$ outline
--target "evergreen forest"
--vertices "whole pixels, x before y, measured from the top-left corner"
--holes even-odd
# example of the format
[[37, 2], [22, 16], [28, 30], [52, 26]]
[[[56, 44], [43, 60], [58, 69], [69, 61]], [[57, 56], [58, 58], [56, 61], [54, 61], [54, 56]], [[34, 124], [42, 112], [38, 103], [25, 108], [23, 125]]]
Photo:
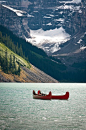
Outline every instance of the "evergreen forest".
[[1, 68], [3, 71], [4, 72], [8, 74], [10, 73], [15, 74], [20, 76], [20, 71], [21, 71], [20, 67], [20, 63], [19, 66], [16, 62], [16, 58], [15, 55], [11, 55], [13, 54], [9, 55], [9, 59], [8, 57], [8, 53], [7, 48], [3, 53], [2, 51], [3, 55], [3, 57], [0, 52], [0, 64]]

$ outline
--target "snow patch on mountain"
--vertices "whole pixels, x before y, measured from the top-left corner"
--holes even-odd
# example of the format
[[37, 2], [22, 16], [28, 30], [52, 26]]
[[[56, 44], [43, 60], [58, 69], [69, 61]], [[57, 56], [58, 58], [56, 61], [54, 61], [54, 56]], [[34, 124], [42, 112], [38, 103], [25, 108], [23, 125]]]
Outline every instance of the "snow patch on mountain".
[[77, 4], [81, 2], [81, 0], [73, 0], [73, 3], [77, 3]]
[[15, 9], [11, 7], [5, 5], [1, 5], [4, 7], [16, 13], [18, 17], [19, 16], [22, 16], [27, 15], [27, 17], [35, 17], [33, 15], [27, 14], [27, 12], [20, 10]]
[[45, 25], [47, 25], [51, 26], [52, 25], [51, 22], [49, 23]]
[[76, 43], [79, 43], [79, 45], [82, 41], [82, 39], [81, 39]]
[[81, 2], [81, 0], [74, 0], [70, 1], [60, 1], [60, 3], [66, 3], [64, 4], [71, 3], [76, 3], [77, 4]]
[[0, 4], [5, 2], [7, 1], [0, 1]]
[[86, 46], [84, 46], [79, 49], [83, 50], [86, 49]]
[[80, 8], [80, 6], [76, 5], [78, 6], [70, 5], [64, 5], [66, 4], [59, 6], [55, 9], [57, 10], [60, 9], [64, 9], [62, 10], [66, 9], [70, 9], [72, 11], [81, 9]]
[[59, 45], [62, 43], [64, 43], [70, 39], [70, 35], [64, 31], [66, 30], [62, 29], [64, 28], [63, 27], [57, 28], [59, 29], [56, 28], [52, 30], [52, 29], [44, 31], [43, 29], [34, 30], [30, 30], [30, 32], [31, 38], [27, 39], [26, 37], [26, 41], [30, 42], [34, 45], [36, 45], [36, 46], [41, 48], [47, 52], [48, 53], [52, 53], [59, 50], [60, 49]]
[[27, 13], [25, 11], [17, 10], [5, 5], [1, 5], [4, 7], [14, 12], [19, 16], [22, 16]]

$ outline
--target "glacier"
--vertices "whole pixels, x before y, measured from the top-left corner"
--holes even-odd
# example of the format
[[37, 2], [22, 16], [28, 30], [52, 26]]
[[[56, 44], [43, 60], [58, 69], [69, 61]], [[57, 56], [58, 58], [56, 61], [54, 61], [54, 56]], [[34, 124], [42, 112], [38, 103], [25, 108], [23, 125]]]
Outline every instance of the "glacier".
[[[52, 53], [59, 50], [60, 49], [59, 45], [62, 43], [64, 43], [70, 39], [70, 35], [67, 33], [66, 33], [64, 28], [62, 27], [58, 28], [57, 30], [57, 28], [44, 31], [42, 28], [37, 30], [30, 30], [30, 32], [31, 38], [26, 38], [26, 41], [30, 42], [34, 45], [38, 47], [44, 49], [42, 50], [46, 51], [46, 53]], [[53, 46], [51, 49], [52, 44]]]

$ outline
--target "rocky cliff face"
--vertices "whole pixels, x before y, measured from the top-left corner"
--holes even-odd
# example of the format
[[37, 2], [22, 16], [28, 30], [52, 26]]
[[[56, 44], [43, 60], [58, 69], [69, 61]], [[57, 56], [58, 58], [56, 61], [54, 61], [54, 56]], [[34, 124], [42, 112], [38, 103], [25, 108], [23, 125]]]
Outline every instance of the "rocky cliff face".
[[[81, 46], [85, 46], [86, 45], [79, 41], [84, 36], [86, 27], [86, 2], [85, 0], [39, 0], [18, 0], [10, 1], [12, 0], [8, 0], [4, 3], [1, 3], [0, 8], [0, 24], [1, 24], [7, 27], [17, 35], [21, 37], [26, 38], [26, 40], [30, 42], [38, 47], [43, 49], [48, 55], [54, 55], [52, 56], [59, 54], [65, 54], [70, 52], [73, 53], [78, 50], [79, 50]], [[4, 4], [5, 6], [2, 5]], [[30, 37], [31, 35], [31, 39]], [[72, 50], [71, 48], [72, 46]]]
[[70, 40], [66, 42], [65, 43], [60, 45], [61, 47], [61, 49], [60, 50], [53, 53], [54, 58], [55, 57], [59, 57], [59, 55], [62, 60], [66, 65], [71, 64], [75, 62], [79, 62], [86, 61], [85, 58], [86, 60], [86, 41], [82, 40], [85, 38], [86, 38], [86, 21], [85, 23], [86, 19], [86, 1], [84, 0], [82, 0], [80, 4], [79, 2], [79, 10], [74, 11], [68, 15], [66, 17], [63, 24], [63, 27], [66, 31], [68, 33], [71, 35]]
[[27, 12], [22, 12], [24, 11], [20, 12], [20, 11], [16, 13], [16, 11], [15, 10], [11, 10], [13, 9], [5, 5], [1, 5], [0, 3], [0, 24], [6, 27], [12, 31], [13, 31], [13, 33], [20, 37], [24, 38], [27, 37], [29, 38], [30, 36], [30, 31], [28, 25], [27, 27], [27, 22], [25, 19], [24, 20], [22, 16], [27, 14], [25, 13]]
[[66, 31], [72, 35], [76, 34], [78, 31], [82, 31], [83, 29], [83, 33], [85, 31], [86, 27], [86, 21], [85, 23], [86, 19], [86, 1], [82, 0], [82, 1], [79, 5], [77, 9], [78, 10], [74, 12], [74, 11], [67, 16], [66, 16], [63, 26], [66, 30]]

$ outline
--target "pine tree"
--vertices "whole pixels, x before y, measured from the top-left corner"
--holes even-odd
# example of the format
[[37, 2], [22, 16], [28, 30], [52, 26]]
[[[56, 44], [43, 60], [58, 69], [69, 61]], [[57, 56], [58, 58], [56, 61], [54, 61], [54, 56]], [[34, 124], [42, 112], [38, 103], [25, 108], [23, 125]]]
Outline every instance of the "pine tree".
[[18, 43], [17, 41], [16, 52], [18, 54], [19, 54], [18, 49]]
[[18, 70], [18, 74], [20, 77], [20, 70], [21, 72], [20, 65], [19, 63]]
[[16, 66], [15, 55], [13, 55], [13, 68], [15, 75], [17, 70]]
[[7, 74], [8, 72], [8, 63], [7, 54], [7, 50], [6, 48], [5, 55], [5, 63], [4, 70]]
[[23, 56], [23, 54], [22, 45], [20, 45], [19, 51], [19, 55], [22, 56]]
[[2, 57], [1, 56], [1, 52], [0, 54], [0, 67], [1, 65]]
[[10, 59], [9, 66], [9, 70], [12, 71], [12, 65], [13, 67], [12, 62], [12, 55], [10, 55]]
[[0, 42], [2, 42], [2, 32], [0, 32]]
[[13, 68], [15, 68], [15, 55], [13, 55]]
[[3, 57], [1, 60], [1, 68], [4, 72], [5, 70], [5, 61]]

